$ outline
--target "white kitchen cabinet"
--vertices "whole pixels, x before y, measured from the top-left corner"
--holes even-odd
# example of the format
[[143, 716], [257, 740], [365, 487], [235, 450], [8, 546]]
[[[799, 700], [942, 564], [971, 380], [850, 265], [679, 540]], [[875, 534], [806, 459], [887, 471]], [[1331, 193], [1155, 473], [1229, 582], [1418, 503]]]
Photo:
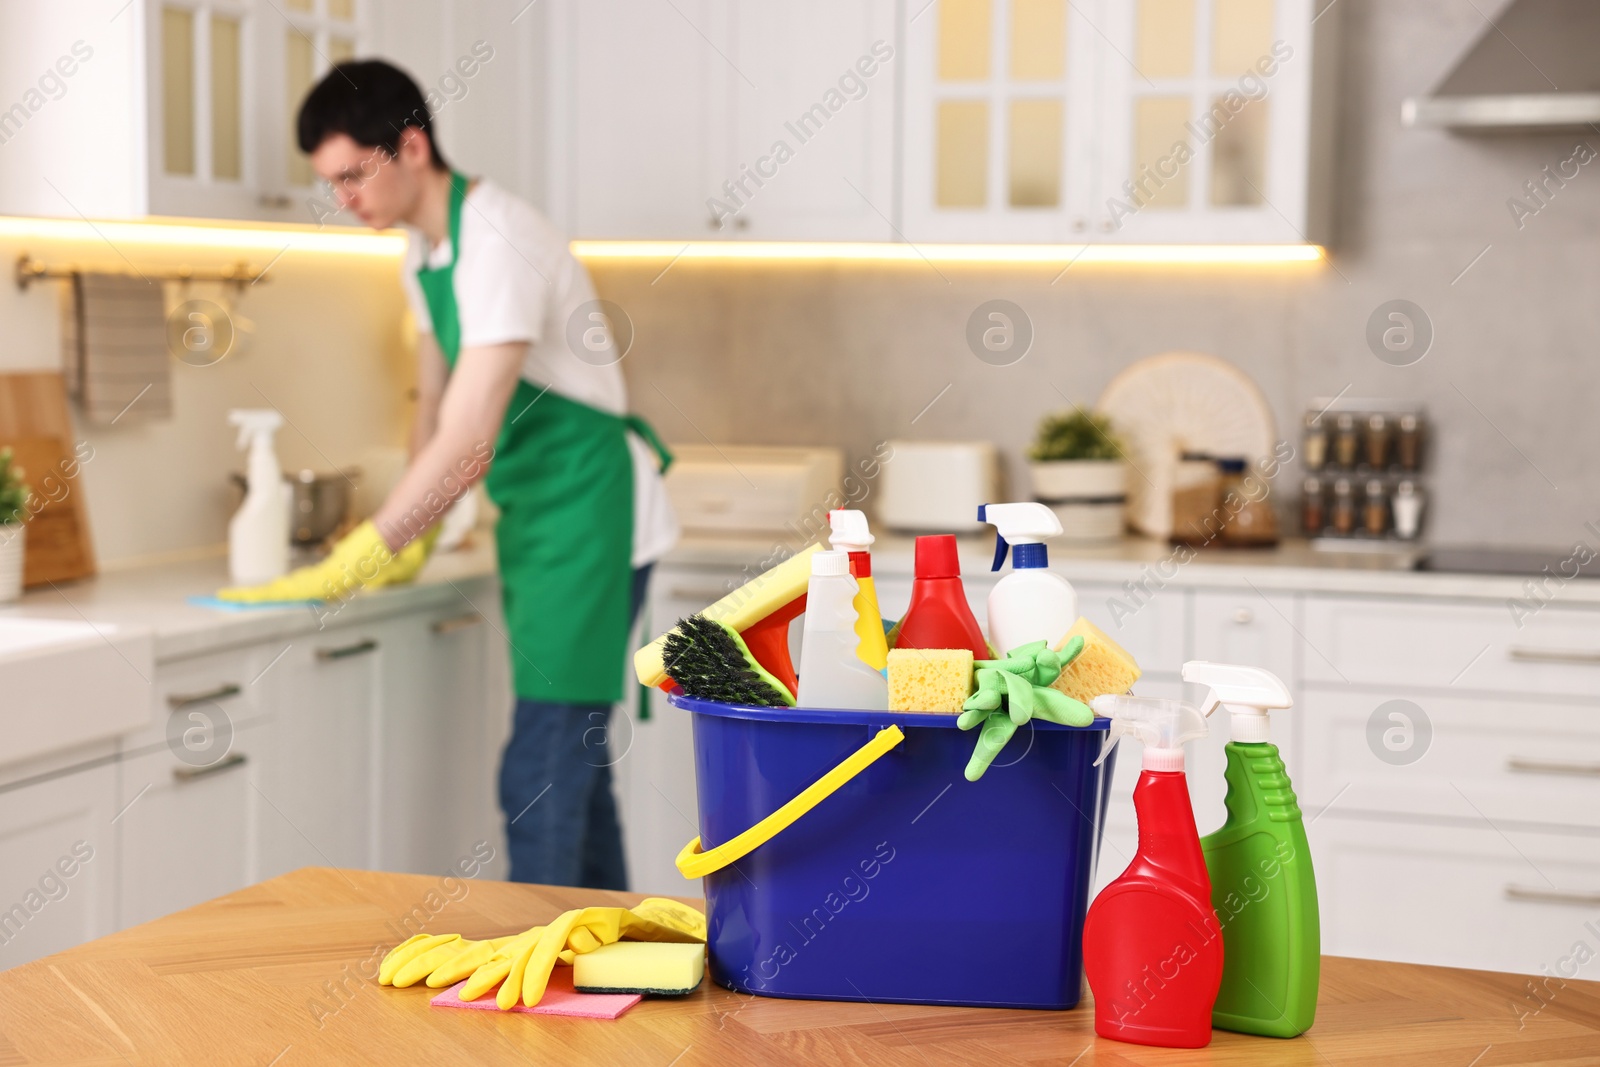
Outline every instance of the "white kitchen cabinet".
[[0, 968], [7, 968], [103, 935], [116, 928], [118, 768], [114, 762], [102, 762], [0, 790], [0, 956]]
[[0, 211], [10, 214], [113, 218], [155, 215], [303, 222], [321, 221], [306, 204], [315, 196], [309, 167], [293, 142], [293, 119], [303, 92], [335, 62], [366, 50], [363, 0], [85, 0], [72, 4], [14, 4], [0, 10], [0, 48], [9, 69], [40, 71], [44, 92], [6, 137], [21, 146], [0, 156]]
[[1332, 811], [1307, 827], [1319, 889], [1323, 953], [1535, 974], [1558, 973], [1560, 961], [1571, 957], [1576, 942], [1587, 942], [1580, 971], [1566, 970], [1564, 977], [1600, 978], [1600, 930], [1593, 929], [1596, 902], [1600, 902], [1600, 837], [1522, 832], [1480, 821], [1476, 826], [1458, 827], [1344, 818]]
[[262, 681], [276, 710], [272, 742], [261, 777], [262, 821], [261, 878], [270, 877], [301, 866], [335, 866], [369, 869], [376, 866], [377, 752], [380, 744], [378, 703], [388, 654], [371, 625], [332, 628], [295, 641]]
[[1306, 658], [1306, 678], [1313, 682], [1433, 689], [1473, 690], [1592, 698], [1600, 694], [1600, 612], [1553, 606], [1522, 617], [1503, 603], [1456, 603], [1389, 598], [1329, 597], [1308, 601], [1305, 630], [1307, 642], [1319, 652]]
[[563, 164], [553, 181], [552, 214], [574, 236], [583, 238], [888, 240], [892, 239], [895, 57], [894, 4], [885, 0], [831, 0], [819, 7], [760, 4], [750, 0], [691, 0], [671, 5], [630, 0], [567, 0], [551, 5], [552, 64], [558, 72], [551, 118], [554, 150]]
[[562, 58], [546, 52], [546, 4], [533, 0], [410, 0], [405, 3], [373, 3], [365, 14], [371, 35], [368, 53], [398, 65], [413, 77], [430, 103], [439, 146], [449, 165], [467, 174], [485, 177], [537, 205], [546, 204], [548, 80], [552, 77], [551, 64]]
[[273, 722], [260, 720], [240, 726], [232, 735], [227, 748], [208, 761], [187, 761], [165, 746], [122, 760], [118, 797], [121, 863], [118, 880], [119, 928], [147, 921], [247, 886], [258, 879], [261, 820], [265, 806], [258, 785], [263, 773], [261, 759], [270, 758]]
[[[677, 870], [674, 861], [679, 850], [699, 832], [691, 714], [670, 706], [660, 689], [648, 693], [648, 718], [638, 719], [636, 692], [630, 685], [620, 707], [613, 710], [609, 733], [615, 793], [622, 825], [631, 891], [678, 895], [693, 889]], [[722, 597], [745, 580], [735, 568], [703, 568], [660, 564], [653, 575], [642, 626], [647, 641]]]
[[909, 240], [1162, 243], [1289, 243], [1326, 240], [1330, 59], [1336, 15], [1315, 17], [1312, 0], [1103, 0], [1075, 4], [1060, 0], [944, 0], [906, 11], [904, 231]]
[[378, 625], [372, 633], [383, 649], [382, 697], [378, 704], [376, 783], [377, 867], [382, 870], [430, 874], [443, 873], [481, 841], [488, 842], [500, 856], [504, 850], [495, 792], [499, 747], [491, 737], [491, 715], [508, 716], [510, 706], [490, 699], [492, 645], [501, 639], [475, 607], [465, 602], [445, 610], [401, 616]]
[[893, 0], [825, 0], [797, 6], [745, 0], [731, 4], [732, 40], [728, 63], [721, 66], [722, 84], [732, 102], [732, 142], [723, 179], [733, 187], [708, 190], [717, 203], [718, 235], [765, 240], [892, 240], [894, 109], [896, 59]]
[[638, 0], [565, 0], [550, 6], [552, 54], [568, 73], [556, 86], [560, 167], [552, 191], [551, 214], [575, 238], [705, 238], [716, 233], [705, 202], [726, 177], [729, 103], [724, 77], [729, 28], [724, 0], [685, 0], [672, 4], [643, 3]]

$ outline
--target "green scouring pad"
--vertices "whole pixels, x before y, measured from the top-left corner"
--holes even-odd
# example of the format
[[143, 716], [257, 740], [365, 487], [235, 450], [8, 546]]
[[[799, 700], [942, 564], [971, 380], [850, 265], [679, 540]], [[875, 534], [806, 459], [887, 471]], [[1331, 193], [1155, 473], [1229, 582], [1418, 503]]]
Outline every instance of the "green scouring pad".
[[704, 973], [705, 945], [701, 943], [665, 943], [638, 941], [619, 941], [576, 956], [574, 961], [573, 988], [578, 993], [629, 993], [677, 996], [687, 995], [699, 986]]
[[667, 636], [663, 652], [663, 661], [668, 675], [691, 697], [721, 702], [770, 707], [793, 707], [795, 702], [788, 689], [754, 659], [738, 632], [726, 625], [697, 614], [682, 620], [676, 630]]

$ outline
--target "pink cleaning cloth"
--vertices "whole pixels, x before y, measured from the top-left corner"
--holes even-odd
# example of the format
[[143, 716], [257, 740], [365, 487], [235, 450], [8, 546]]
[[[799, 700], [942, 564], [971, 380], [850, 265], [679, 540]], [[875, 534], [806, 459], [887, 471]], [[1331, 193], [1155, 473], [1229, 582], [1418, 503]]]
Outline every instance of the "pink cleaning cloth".
[[[539, 1004], [530, 1008], [519, 1003], [512, 1008], [512, 1012], [592, 1018], [614, 1020], [642, 999], [640, 994], [593, 994], [576, 992], [572, 985], [572, 967], [558, 965], [552, 973], [545, 993]], [[467, 981], [463, 980], [430, 1000], [432, 1006], [498, 1011], [494, 989], [474, 1001], [462, 1001], [458, 994]]]

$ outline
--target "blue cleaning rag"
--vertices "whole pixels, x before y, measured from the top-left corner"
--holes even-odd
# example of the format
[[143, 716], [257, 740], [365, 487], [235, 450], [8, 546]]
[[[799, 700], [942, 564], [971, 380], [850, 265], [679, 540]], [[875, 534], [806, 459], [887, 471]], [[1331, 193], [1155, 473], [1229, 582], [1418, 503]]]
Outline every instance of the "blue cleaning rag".
[[311, 609], [321, 605], [324, 601], [316, 600], [298, 600], [247, 602], [225, 601], [213, 595], [189, 596], [186, 602], [192, 605], [227, 612], [246, 612], [266, 609], [277, 610], [292, 608], [300, 608]]

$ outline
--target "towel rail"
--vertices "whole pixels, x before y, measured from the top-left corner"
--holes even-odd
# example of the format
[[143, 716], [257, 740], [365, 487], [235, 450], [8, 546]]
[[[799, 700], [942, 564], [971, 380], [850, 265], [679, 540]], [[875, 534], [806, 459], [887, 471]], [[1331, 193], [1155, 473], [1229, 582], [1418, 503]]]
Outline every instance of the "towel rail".
[[[186, 267], [157, 271], [138, 271], [141, 276], [153, 281], [172, 281], [189, 282], [208, 281], [234, 285], [240, 288], [265, 280], [263, 271], [258, 271], [244, 259], [225, 267], [212, 269], [195, 269]], [[18, 289], [25, 291], [33, 281], [70, 278], [83, 270], [73, 266], [50, 266], [24, 252], [18, 256], [15, 267], [15, 279]]]

